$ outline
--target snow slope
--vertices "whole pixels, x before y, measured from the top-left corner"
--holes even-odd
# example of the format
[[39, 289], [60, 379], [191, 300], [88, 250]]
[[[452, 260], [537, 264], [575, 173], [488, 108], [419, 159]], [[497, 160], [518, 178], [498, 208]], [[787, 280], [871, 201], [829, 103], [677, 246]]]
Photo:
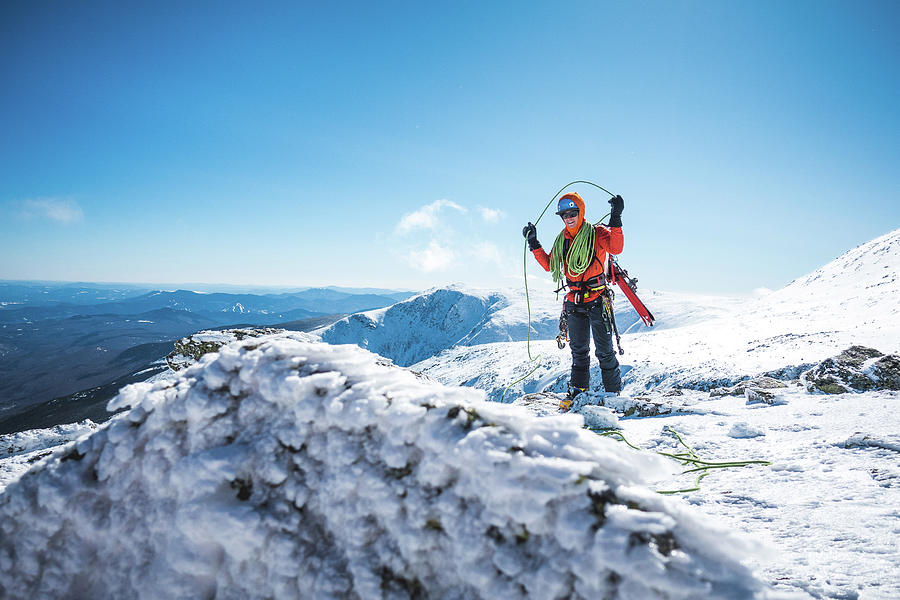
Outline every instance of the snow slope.
[[676, 329], [643, 333], [628, 343], [633, 349], [628, 358], [634, 369], [634, 382], [646, 387], [664, 381], [679, 385], [703, 386], [719, 379], [730, 379], [772, 371], [790, 372], [834, 355], [855, 344], [873, 347], [887, 353], [900, 353], [900, 228], [849, 251], [816, 271], [765, 297], [749, 303], [734, 315]]
[[[748, 403], [746, 396], [714, 398], [704, 390], [770, 371], [784, 381], [796, 378], [805, 369], [858, 343], [896, 354], [900, 348], [900, 229], [852, 250], [814, 272], [765, 297], [731, 305], [714, 317], [667, 329], [652, 329], [622, 336], [626, 352], [621, 358], [628, 397], [646, 396], [671, 414], [652, 418], [618, 418], [618, 424], [631, 441], [649, 450], [671, 451], [677, 446], [667, 427], [680, 431], [704, 457], [723, 460], [737, 458], [772, 460], [772, 468], [751, 468], [719, 473], [704, 480], [700, 490], [684, 496], [715, 520], [745, 531], [779, 549], [778, 558], [761, 573], [780, 588], [804, 591], [814, 598], [899, 599], [900, 472], [897, 452], [900, 447], [900, 392], [882, 391], [828, 396], [808, 394], [799, 381], [776, 393], [776, 404]], [[506, 387], [524, 376], [524, 382], [513, 385], [504, 400], [515, 401], [524, 393], [565, 390], [571, 359], [568, 349], [558, 350], [553, 340], [531, 342], [531, 355], [542, 360], [531, 362], [524, 343], [486, 344], [463, 349], [452, 348], [411, 367], [442, 382], [475, 386], [498, 400]], [[691, 486], [689, 475], [680, 481], [659, 482], [657, 490]], [[656, 299], [648, 296], [647, 302], [655, 312]], [[600, 382], [596, 366], [591, 381]]]
[[713, 525], [683, 503], [652, 493], [642, 482], [667, 476], [662, 460], [583, 430], [579, 415], [537, 419], [521, 408], [484, 402], [479, 392], [429, 383], [358, 348], [310, 342], [307, 335], [290, 333], [240, 341], [204, 358], [169, 382], [129, 385], [112, 404], [133, 409], [43, 461], [0, 494], [0, 596], [7, 598], [274, 598], [635, 598], [736, 598], [775, 597], [741, 562], [755, 554], [753, 543]]
[[0, 491], [17, 479], [36, 462], [49, 455], [60, 446], [96, 430], [99, 426], [88, 419], [83, 422], [57, 426], [50, 428], [24, 431], [11, 434], [0, 435]]
[[[761, 574], [780, 589], [802, 590], [815, 598], [871, 600], [900, 599], [900, 410], [900, 392], [883, 391], [829, 396], [809, 394], [798, 384], [777, 391], [778, 404], [748, 403], [745, 396], [710, 398], [703, 392], [685, 391], [684, 396], [671, 398], [689, 404], [697, 412], [650, 419], [620, 418], [618, 424], [630, 442], [650, 451], [683, 451], [669, 430], [676, 430], [705, 460], [760, 459], [772, 461], [772, 466], [717, 471], [702, 480], [699, 491], [683, 495], [687, 502], [702, 509], [711, 521], [743, 531], [772, 548], [775, 559], [761, 566]], [[693, 473], [656, 482], [655, 489], [681, 489], [693, 486]]]

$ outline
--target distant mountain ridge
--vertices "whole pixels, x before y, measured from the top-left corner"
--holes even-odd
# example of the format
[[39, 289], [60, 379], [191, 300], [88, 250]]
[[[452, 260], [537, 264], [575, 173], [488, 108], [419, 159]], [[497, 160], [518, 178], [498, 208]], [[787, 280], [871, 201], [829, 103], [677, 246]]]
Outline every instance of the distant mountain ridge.
[[[200, 330], [232, 326], [272, 325], [305, 330], [331, 323], [345, 314], [395, 304], [395, 297], [368, 293], [354, 293], [332, 288], [311, 288], [298, 292], [261, 295], [253, 294], [207, 293], [189, 290], [147, 291], [131, 286], [106, 286], [99, 284], [58, 285], [21, 282], [0, 282], [0, 425], [34, 406], [35, 420], [49, 413], [40, 407], [52, 401], [69, 402], [68, 397], [84, 392], [96, 398], [99, 406], [109, 386], [150, 368], [150, 364], [167, 354], [175, 340]], [[138, 347], [155, 348], [157, 343], [169, 348], [151, 356], [146, 352], [128, 353]], [[406, 292], [391, 292], [398, 297], [407, 297]], [[81, 298], [92, 298], [95, 302], [83, 303]]]
[[36, 305], [8, 303], [0, 309], [0, 323], [23, 322], [80, 315], [98, 315], [102, 314], [133, 315], [164, 308], [195, 313], [221, 325], [234, 324], [234, 313], [239, 314], [257, 324], [266, 325], [336, 313], [350, 313], [388, 306], [411, 294], [397, 292], [389, 296], [368, 293], [358, 294], [326, 288], [311, 288], [301, 292], [259, 295], [253, 294], [210, 293], [187, 290], [163, 291], [152, 291], [139, 295], [91, 304], [80, 304], [58, 301]]
[[[90, 419], [101, 422], [107, 419], [106, 403], [124, 385], [144, 380], [169, 368], [163, 358], [172, 351], [175, 340], [203, 329], [209, 321], [192, 313], [165, 308], [138, 315], [85, 315], [21, 325], [11, 332], [9, 326], [0, 327], [0, 382], [0, 434]], [[326, 315], [276, 324], [281, 328], [292, 331], [310, 331], [331, 323], [342, 315]]]

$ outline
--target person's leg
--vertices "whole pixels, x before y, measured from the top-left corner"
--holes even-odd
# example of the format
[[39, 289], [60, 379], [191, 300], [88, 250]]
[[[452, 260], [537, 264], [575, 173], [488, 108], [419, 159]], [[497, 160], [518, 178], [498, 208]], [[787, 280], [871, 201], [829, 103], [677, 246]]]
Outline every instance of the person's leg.
[[613, 348], [612, 332], [611, 327], [600, 303], [590, 309], [590, 322], [593, 335], [596, 355], [600, 364], [604, 389], [608, 392], [620, 392], [622, 387], [619, 365], [616, 354]]
[[572, 356], [572, 364], [570, 382], [570, 386], [588, 390], [590, 382], [590, 319], [586, 310], [567, 301], [565, 305], [567, 314], [569, 333], [569, 339]]

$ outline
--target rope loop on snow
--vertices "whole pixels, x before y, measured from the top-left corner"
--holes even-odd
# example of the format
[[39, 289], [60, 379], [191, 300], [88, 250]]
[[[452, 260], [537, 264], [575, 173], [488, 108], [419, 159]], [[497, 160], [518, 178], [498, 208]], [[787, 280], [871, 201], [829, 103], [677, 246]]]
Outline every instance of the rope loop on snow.
[[[669, 453], [655, 450], [656, 453], [680, 462], [684, 466], [694, 465], [689, 469], [685, 470], [680, 474], [698, 473], [694, 483], [694, 487], [675, 490], [658, 490], [657, 493], [667, 495], [700, 491], [700, 481], [710, 473], [712, 469], [743, 467], [756, 464], [767, 466], [771, 465], [771, 461], [759, 460], [727, 461], [710, 461], [701, 459], [691, 447], [686, 443], [678, 432], [668, 426], [664, 429], [675, 436], [680, 445], [684, 446], [687, 452], [677, 453]], [[612, 430], [590, 429], [599, 435], [604, 436], [614, 437], [636, 450], [644, 450], [626, 439], [621, 430]]]

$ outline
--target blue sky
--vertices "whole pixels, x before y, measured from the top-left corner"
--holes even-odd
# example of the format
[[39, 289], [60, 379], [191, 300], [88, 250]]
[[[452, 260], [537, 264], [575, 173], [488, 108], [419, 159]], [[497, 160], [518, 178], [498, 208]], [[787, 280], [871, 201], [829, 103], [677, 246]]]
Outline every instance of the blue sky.
[[[623, 264], [650, 289], [747, 294], [758, 287], [778, 288], [863, 242], [900, 226], [900, 3], [815, 1], [805, 2], [258, 2], [3, 2], [0, 15], [0, 279], [369, 286], [417, 289], [454, 282], [503, 287], [522, 285], [522, 225], [536, 219], [557, 188], [574, 179], [591, 180], [625, 197]], [[549, 247], [562, 224], [551, 210], [538, 225], [539, 238]], [[606, 214], [606, 195], [582, 186], [592, 220]]]

